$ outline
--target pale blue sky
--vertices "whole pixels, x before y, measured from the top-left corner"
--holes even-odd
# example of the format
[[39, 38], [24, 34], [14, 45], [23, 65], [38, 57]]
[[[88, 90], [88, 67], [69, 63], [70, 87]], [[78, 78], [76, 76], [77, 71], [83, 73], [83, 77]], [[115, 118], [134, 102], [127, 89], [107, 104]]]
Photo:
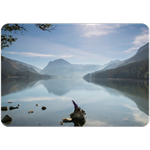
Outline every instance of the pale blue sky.
[[123, 60], [128, 58], [134, 55], [138, 49], [149, 41], [148, 37], [149, 33], [149, 30], [147, 26], [143, 24], [58, 24], [55, 30], [50, 33], [39, 29], [33, 24], [23, 24], [27, 29], [27, 31], [23, 33], [25, 35], [21, 35], [19, 32], [16, 34], [12, 34], [19, 39], [11, 46], [2, 50], [3, 56], [20, 61], [33, 65], [42, 69], [47, 65], [49, 61], [52, 61], [56, 59], [62, 58], [69, 62], [73, 64], [98, 64], [102, 65], [110, 61], [115, 60]]

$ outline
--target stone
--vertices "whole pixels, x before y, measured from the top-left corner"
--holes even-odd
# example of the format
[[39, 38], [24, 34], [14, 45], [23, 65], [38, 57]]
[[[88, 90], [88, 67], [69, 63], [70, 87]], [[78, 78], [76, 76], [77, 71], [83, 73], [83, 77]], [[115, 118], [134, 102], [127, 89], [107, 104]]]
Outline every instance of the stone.
[[9, 110], [10, 109], [11, 110], [20, 108], [17, 106], [16, 107], [10, 106]]
[[6, 115], [2, 120], [3, 123], [11, 122], [12, 120], [12, 118], [8, 115]]
[[45, 110], [47, 108], [44, 106], [43, 105], [42, 110]]
[[39, 104], [36, 104], [36, 106], [39, 106]]
[[20, 106], [20, 104], [17, 105]]
[[60, 122], [60, 125], [63, 125], [63, 122]]
[[72, 118], [63, 118], [63, 122], [71, 122], [72, 120]]
[[71, 118], [74, 119], [82, 119], [80, 120], [84, 119], [85, 112], [79, 111], [78, 112], [76, 111], [71, 114], [70, 115]]
[[9, 101], [8, 103], [13, 103]]
[[4, 106], [6, 107], [1, 107], [2, 112], [3, 111], [7, 111], [8, 109], [8, 107]]
[[32, 111], [27, 112], [29, 113], [33, 113], [35, 111], [30, 110]]

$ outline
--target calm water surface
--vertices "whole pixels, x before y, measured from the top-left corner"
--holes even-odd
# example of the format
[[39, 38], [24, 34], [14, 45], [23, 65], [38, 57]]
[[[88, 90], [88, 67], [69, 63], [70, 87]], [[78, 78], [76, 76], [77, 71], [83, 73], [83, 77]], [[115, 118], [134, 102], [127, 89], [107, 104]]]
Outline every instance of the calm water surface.
[[[11, 79], [11, 80], [2, 82], [2, 89], [1, 106], [7, 106], [8, 108], [11, 106], [16, 106], [20, 103], [19, 109], [9, 110], [5, 111], [1, 111], [1, 119], [6, 115], [12, 116], [12, 122], [5, 126], [59, 126], [63, 127], [68, 126], [74, 126], [74, 123], [65, 123], [61, 126], [60, 123], [64, 117], [70, 117], [70, 115], [74, 110], [71, 100], [74, 100], [86, 113], [86, 121], [83, 126], [123, 126], [145, 126], [149, 121], [149, 106], [148, 91], [149, 91], [147, 82], [125, 81], [101, 81], [93, 83], [89, 83], [82, 79], [55, 79], [34, 81], [30, 80], [18, 80]], [[45, 106], [47, 109], [42, 111], [41, 106]], [[34, 113], [29, 114], [28, 111], [34, 110]], [[39, 106], [35, 106], [38, 102]], [[8, 103], [10, 101], [13, 103]]]

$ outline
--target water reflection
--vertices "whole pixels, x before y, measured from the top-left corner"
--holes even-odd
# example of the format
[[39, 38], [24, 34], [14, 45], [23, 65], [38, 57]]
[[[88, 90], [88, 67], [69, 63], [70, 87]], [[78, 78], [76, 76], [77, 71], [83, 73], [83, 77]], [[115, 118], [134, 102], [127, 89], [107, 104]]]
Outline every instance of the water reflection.
[[[18, 109], [3, 111], [0, 113], [2, 114], [1, 118], [5, 117], [5, 115], [9, 115], [13, 118], [9, 126], [61, 126], [60, 121], [65, 117], [69, 116], [70, 112], [74, 112], [73, 111], [71, 100], [75, 100], [80, 107], [86, 110], [87, 117], [86, 118], [86, 122], [74, 120], [74, 122], [64, 123], [63, 126], [73, 126], [77, 125], [82, 126], [145, 126], [148, 122], [148, 109], [149, 104], [148, 95], [148, 83], [144, 82], [135, 82], [127, 81], [129, 82], [117, 81], [100, 81], [92, 83], [89, 83], [82, 79], [64, 79], [36, 80], [28, 80], [24, 81], [24, 80], [13, 80], [2, 82], [2, 97], [1, 106], [5, 106], [9, 108], [11, 106], [16, 106], [19, 104], [21, 104]], [[44, 111], [40, 108], [45, 105], [47, 109]], [[31, 109], [35, 113], [28, 114]], [[35, 106], [38, 102], [39, 106]]]
[[109, 79], [111, 80], [96, 80], [90, 81], [93, 83], [97, 85], [103, 86], [108, 92], [112, 94], [112, 90], [110, 89], [115, 89], [123, 94], [127, 97], [134, 101], [139, 109], [148, 115], [149, 115], [149, 98], [148, 100], [149, 83], [147, 81], [143, 81], [127, 80], [129, 81], [123, 80], [113, 80]]
[[20, 91], [33, 86], [38, 80], [36, 79], [16, 78], [17, 79], [13, 78], [15, 79], [11, 78], [10, 79], [6, 78], [8, 79], [3, 79], [2, 82], [1, 89], [2, 87], [2, 92], [1, 94], [2, 96], [10, 94], [16, 92]]

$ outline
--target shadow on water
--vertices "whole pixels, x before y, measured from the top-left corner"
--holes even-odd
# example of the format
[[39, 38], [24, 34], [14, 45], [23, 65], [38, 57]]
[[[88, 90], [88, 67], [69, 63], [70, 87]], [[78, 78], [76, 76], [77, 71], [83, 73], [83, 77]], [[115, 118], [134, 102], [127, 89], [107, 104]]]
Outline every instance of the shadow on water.
[[[94, 80], [90, 81], [92, 83], [101, 86], [110, 88], [115, 89], [124, 94], [124, 96], [128, 97], [129, 98], [136, 103], [137, 107], [142, 111], [148, 115], [149, 115], [149, 85], [148, 81], [144, 81], [130, 80], [117, 80], [109, 79], [107, 80]], [[110, 91], [107, 88], [108, 92]], [[85, 80], [88, 82], [90, 82], [89, 81]]]

